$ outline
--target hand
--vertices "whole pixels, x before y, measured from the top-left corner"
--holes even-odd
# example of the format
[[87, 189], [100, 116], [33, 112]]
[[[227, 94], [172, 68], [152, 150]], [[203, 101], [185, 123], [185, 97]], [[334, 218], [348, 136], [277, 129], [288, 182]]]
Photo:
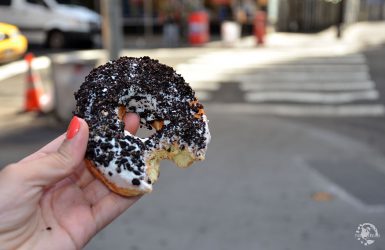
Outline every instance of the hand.
[[[139, 197], [126, 198], [113, 193], [103, 184], [92, 176], [85, 166], [84, 160], [88, 137], [88, 126], [84, 120], [74, 117], [66, 133], [56, 139], [37, 152], [18, 162], [5, 167], [0, 173], [0, 249], [37, 249], [41, 250], [50, 249], [80, 249], [100, 230], [137, 201]], [[138, 116], [134, 114], [127, 114], [124, 118], [127, 130], [135, 134], [138, 128], [139, 122]]]

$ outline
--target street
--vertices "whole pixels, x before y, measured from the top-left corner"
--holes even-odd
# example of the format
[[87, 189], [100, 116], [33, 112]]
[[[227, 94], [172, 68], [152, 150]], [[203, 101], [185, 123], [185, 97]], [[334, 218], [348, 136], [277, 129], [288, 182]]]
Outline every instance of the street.
[[[214, 47], [142, 50], [124, 51], [128, 56], [148, 55], [174, 67], [192, 86], [205, 106], [210, 122], [212, 137], [206, 160], [182, 171], [166, 161], [162, 162], [160, 178], [152, 193], [147, 195], [94, 238], [85, 249], [89, 250], [116, 249], [194, 249], [323, 250], [342, 249], [357, 250], [366, 248], [355, 235], [360, 224], [372, 223], [381, 235], [368, 247], [378, 250], [385, 249], [385, 118], [385, 73], [383, 69], [385, 46], [374, 46], [359, 50], [334, 41], [324, 44], [310, 39], [309, 43], [294, 45], [257, 47], [241, 46], [234, 48]], [[57, 121], [54, 117], [19, 112], [23, 106], [24, 75], [19, 75], [0, 82], [0, 146], [0, 165], [5, 165], [31, 153], [65, 131], [67, 124]], [[50, 86], [50, 69], [42, 71], [43, 82]]]

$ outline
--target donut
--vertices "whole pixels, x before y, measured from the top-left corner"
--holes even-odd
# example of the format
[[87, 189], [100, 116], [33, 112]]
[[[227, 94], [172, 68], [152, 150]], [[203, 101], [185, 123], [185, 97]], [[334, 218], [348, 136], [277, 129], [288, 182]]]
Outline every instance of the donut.
[[[211, 138], [208, 125], [208, 120], [202, 104], [197, 100], [194, 92], [182, 76], [176, 73], [174, 69], [148, 57], [135, 58], [131, 57], [122, 57], [114, 61], [109, 62], [92, 70], [75, 94], [76, 104], [74, 115], [84, 119], [89, 127], [89, 137], [85, 159], [86, 165], [92, 174], [106, 185], [112, 191], [124, 196], [134, 196], [150, 192], [159, 175], [159, 164], [162, 159], [169, 159], [182, 168], [188, 167], [195, 161], [204, 160], [208, 144]], [[140, 118], [140, 125], [156, 132], [147, 138], [140, 138], [124, 130], [125, 125], [123, 121], [124, 115], [130, 112], [138, 114]]]

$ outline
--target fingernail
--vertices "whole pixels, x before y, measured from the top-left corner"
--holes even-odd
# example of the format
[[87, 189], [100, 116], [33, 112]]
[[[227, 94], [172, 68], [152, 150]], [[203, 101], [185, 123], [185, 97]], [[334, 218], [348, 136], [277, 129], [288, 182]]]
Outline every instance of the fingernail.
[[72, 139], [78, 132], [80, 129], [80, 121], [78, 117], [74, 116], [71, 121], [68, 127], [66, 136], [68, 140]]

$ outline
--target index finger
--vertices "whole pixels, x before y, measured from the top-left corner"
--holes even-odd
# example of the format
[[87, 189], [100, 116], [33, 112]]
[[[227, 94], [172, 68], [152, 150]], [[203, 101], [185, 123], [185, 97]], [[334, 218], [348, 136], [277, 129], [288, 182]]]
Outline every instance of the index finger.
[[123, 121], [125, 124], [125, 130], [129, 131], [130, 133], [134, 135], [136, 134], [139, 127], [140, 122], [140, 118], [137, 114], [133, 113], [126, 113], [124, 116]]
[[[25, 162], [25, 161], [37, 159], [49, 153], [56, 152], [65, 139], [66, 133], [64, 133], [40, 149], [36, 152], [26, 157], [20, 161], [18, 162]], [[140, 118], [137, 114], [133, 113], [128, 113], [124, 115], [123, 121], [125, 124], [125, 130], [129, 131], [130, 133], [135, 135], [139, 127], [139, 124]]]

